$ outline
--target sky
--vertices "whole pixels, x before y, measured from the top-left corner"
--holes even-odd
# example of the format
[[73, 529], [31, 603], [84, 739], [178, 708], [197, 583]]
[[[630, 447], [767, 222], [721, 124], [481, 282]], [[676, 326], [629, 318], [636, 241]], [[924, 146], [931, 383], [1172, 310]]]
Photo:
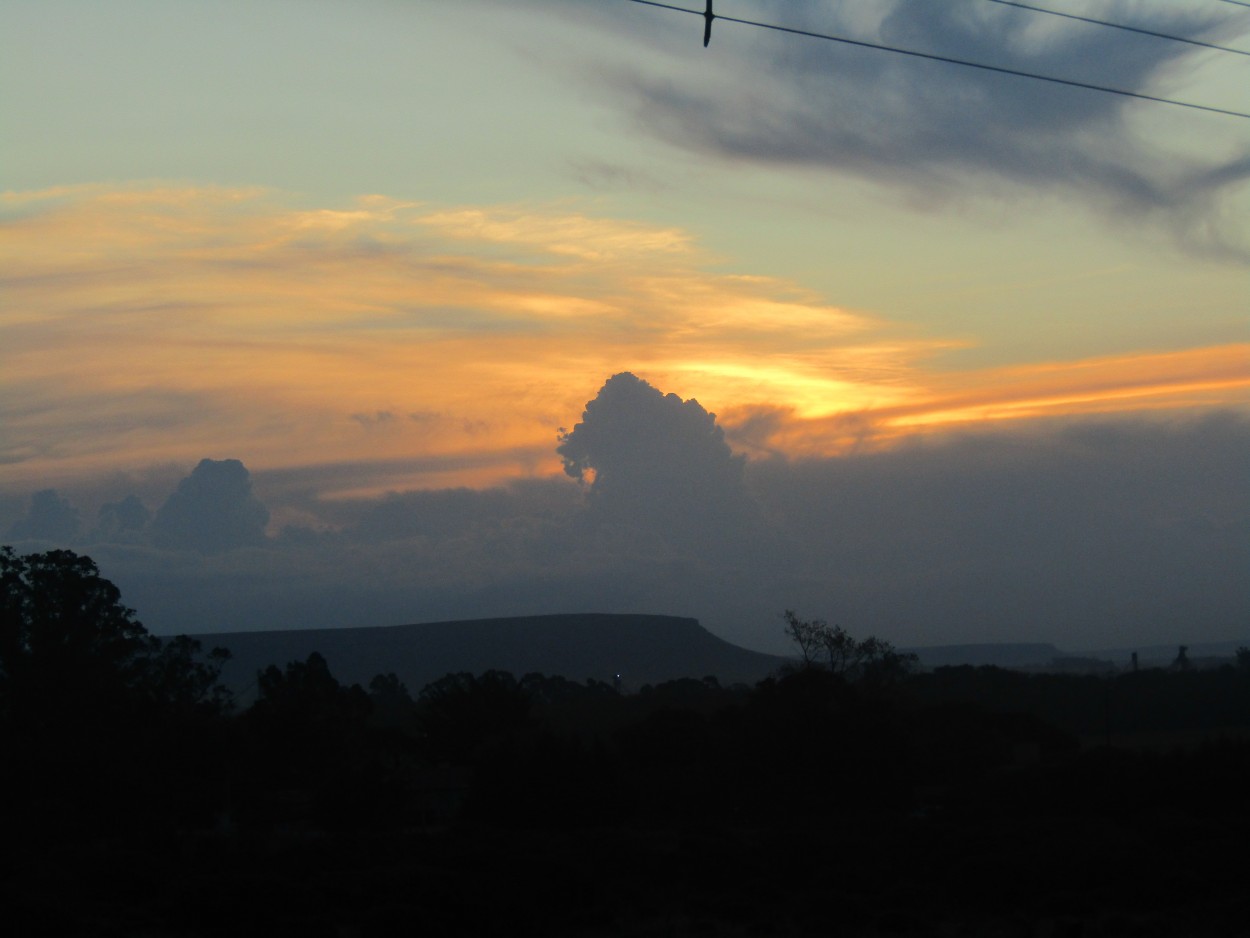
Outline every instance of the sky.
[[[579, 611], [685, 614], [746, 647], [784, 652], [783, 609], [906, 645], [1047, 640], [1071, 650], [1250, 637], [1250, 120], [718, 20], [705, 50], [700, 16], [623, 0], [248, 0], [10, 0], [0, 7], [0, 539], [25, 552], [65, 546], [92, 555], [154, 633], [344, 626]], [[1250, 113], [1250, 10], [1216, 0], [1040, 0], [1037, 5], [1209, 43], [1192, 45], [980, 0], [717, 0], [718, 14], [1230, 110]]]

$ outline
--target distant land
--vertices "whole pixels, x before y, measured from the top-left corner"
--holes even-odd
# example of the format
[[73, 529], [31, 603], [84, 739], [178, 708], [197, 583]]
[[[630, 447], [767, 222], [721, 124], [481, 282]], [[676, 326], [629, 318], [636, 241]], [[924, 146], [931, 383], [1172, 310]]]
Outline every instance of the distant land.
[[1047, 666], [1056, 659], [1066, 657], [1067, 653], [1048, 643], [977, 643], [905, 648], [904, 652], [916, 654], [921, 667], [929, 669], [939, 667], [966, 665], [980, 666], [987, 665], [1008, 668], [1035, 668]]
[[[1137, 652], [1139, 668], [1167, 667], [1175, 661], [1180, 645], [1148, 645], [1093, 649], [1074, 652], [1061, 649], [1050, 643], [977, 643], [905, 648], [900, 650], [917, 654], [921, 668], [931, 669], [939, 667], [963, 665], [981, 666], [986, 665], [1030, 671], [1073, 671], [1126, 670], [1131, 667], [1133, 654]], [[1230, 662], [1234, 658], [1237, 648], [1250, 645], [1250, 640], [1241, 642], [1212, 642], [1187, 644], [1187, 657], [1192, 667], [1210, 667]]]
[[365, 687], [376, 674], [394, 672], [414, 695], [425, 685], [451, 672], [479, 673], [492, 669], [508, 671], [519, 677], [533, 671], [580, 681], [591, 679], [611, 684], [618, 678], [623, 689], [634, 692], [644, 685], [685, 677], [716, 676], [723, 685], [758, 682], [786, 664], [788, 659], [740, 648], [711, 634], [694, 619], [654, 615], [567, 614], [455, 621], [376, 627], [219, 633], [194, 635], [207, 648], [221, 646], [233, 654], [222, 675], [223, 682], [246, 702], [250, 698], [257, 672], [274, 663], [280, 667], [317, 651], [326, 659], [333, 675], [343, 684], [358, 683]]
[[[272, 664], [281, 667], [317, 652], [327, 659], [331, 672], [341, 683], [366, 685], [376, 674], [395, 673], [415, 696], [423, 686], [451, 672], [508, 671], [519, 677], [532, 671], [582, 681], [618, 682], [625, 692], [669, 680], [715, 676], [724, 687], [737, 683], [754, 684], [794, 661], [790, 658], [744, 649], [715, 636], [690, 617], [585, 613], [453, 621], [387, 626], [207, 633], [192, 635], [207, 648], [221, 646], [233, 655], [221, 677], [245, 705], [254, 694], [256, 673]], [[1049, 670], [1064, 660], [1091, 670], [1096, 661], [1117, 669], [1128, 668], [1133, 648], [1107, 649], [1070, 654], [1049, 643], [978, 643], [907, 648], [925, 669], [955, 665], [987, 665], [1026, 670]], [[1189, 645], [1189, 658], [1197, 665], [1232, 657], [1238, 643]], [[1152, 646], [1139, 649], [1140, 667], [1166, 666], [1175, 658], [1177, 646]]]

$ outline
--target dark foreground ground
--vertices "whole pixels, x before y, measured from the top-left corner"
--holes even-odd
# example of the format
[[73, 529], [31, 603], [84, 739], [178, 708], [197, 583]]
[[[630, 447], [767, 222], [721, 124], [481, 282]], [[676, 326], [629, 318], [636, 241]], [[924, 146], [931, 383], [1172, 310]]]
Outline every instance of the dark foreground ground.
[[[312, 936], [816, 936], [1242, 936], [1250, 933], [1250, 743], [1223, 732], [1190, 731], [1183, 748], [1147, 749], [1085, 744], [1032, 719], [969, 706], [905, 708], [829, 686], [841, 702], [819, 717], [767, 697], [797, 690], [784, 681], [771, 689], [631, 712], [616, 728], [581, 741], [552, 709], [435, 766], [425, 737], [363, 723], [320, 724], [300, 741], [291, 725], [264, 726], [246, 715], [181, 743], [181, 759], [128, 758], [111, 746], [104, 761], [69, 760], [67, 770], [9, 798], [0, 875], [4, 933], [17, 936], [149, 936], [153, 938]], [[575, 713], [596, 712], [582, 699]]]
[[126, 838], [80, 843], [35, 854], [5, 870], [3, 901], [10, 935], [259, 936], [547, 935], [624, 936], [986, 935], [1089, 936], [1245, 935], [1250, 919], [1245, 863], [1247, 821], [1201, 821], [1175, 816], [1133, 819], [1008, 819], [967, 815], [936, 819], [855, 820], [788, 830], [706, 826], [669, 830], [364, 832], [229, 838]]
[[967, 666], [922, 672], [887, 644], [785, 614], [806, 663], [750, 685], [687, 676], [622, 694], [622, 685], [533, 673], [450, 673], [411, 693], [394, 671], [348, 685], [318, 652], [256, 671], [253, 697], [232, 701], [218, 680], [225, 653], [149, 636], [90, 560], [64, 551], [20, 557], [0, 546], [0, 935], [84, 938], [389, 938], [403, 936], [888, 936], [1244, 936], [1250, 933], [1250, 647], [1217, 669], [1177, 666], [1115, 674], [1031, 674]]
[[316, 655], [260, 674], [258, 699], [242, 712], [202, 698], [66, 694], [44, 681], [11, 699], [1, 741], [0, 927], [7, 935], [163, 938], [478, 936], [1049, 936], [1245, 936], [1250, 930], [1250, 656], [1238, 665], [1201, 673], [1146, 672], [1106, 677], [1042, 676], [972, 668], [850, 677], [808, 667], [746, 687], [684, 678], [625, 696], [601, 683], [499, 673], [447, 675], [412, 697], [394, 675], [381, 675], [365, 688], [341, 685]]

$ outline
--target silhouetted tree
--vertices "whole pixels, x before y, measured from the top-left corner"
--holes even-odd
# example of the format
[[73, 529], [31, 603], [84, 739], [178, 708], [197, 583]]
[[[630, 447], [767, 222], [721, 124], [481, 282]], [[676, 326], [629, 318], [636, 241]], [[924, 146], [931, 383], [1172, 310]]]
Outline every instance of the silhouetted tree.
[[243, 750], [240, 761], [248, 770], [236, 780], [245, 814], [257, 822], [308, 823], [333, 827], [374, 822], [394, 805], [384, 782], [385, 744], [381, 741], [385, 731], [374, 732], [369, 723], [373, 705], [368, 694], [357, 684], [344, 686], [332, 674], [324, 657], [314, 651], [303, 661], [291, 661], [282, 669], [272, 665], [257, 675], [258, 698], [240, 722]]
[[510, 735], [527, 724], [534, 699], [509, 673], [491, 670], [478, 677], [466, 672], [449, 674], [423, 688], [420, 693], [418, 722], [433, 757], [461, 763], [469, 762], [484, 743]]
[[584, 700], [588, 698], [611, 698], [619, 696], [619, 692], [612, 685], [591, 679], [582, 684], [558, 675], [547, 676], [536, 672], [531, 672], [523, 676], [519, 683], [520, 689], [530, 696], [535, 703], [546, 704], [556, 704]]
[[905, 675], [917, 660], [917, 655], [898, 652], [890, 642], [872, 636], [858, 641], [838, 625], [831, 626], [824, 620], [802, 620], [791, 610], [786, 610], [783, 615], [786, 622], [786, 633], [799, 648], [805, 669], [815, 666], [822, 650], [830, 673], [848, 679], [857, 679], [879, 684], [895, 680]]
[[826, 624], [821, 620], [800, 620], [793, 610], [786, 610], [783, 614], [786, 624], [785, 632], [799, 649], [804, 667], [815, 667], [822, 647], [823, 634]]
[[368, 694], [373, 710], [374, 722], [380, 725], [395, 727], [403, 727], [415, 718], [415, 704], [406, 686], [394, 672], [378, 674], [370, 681]]
[[314, 651], [306, 660], [289, 662], [283, 671], [272, 665], [258, 675], [257, 682], [259, 697], [251, 712], [261, 718], [282, 721], [295, 721], [307, 724], [319, 724], [362, 721], [371, 711], [372, 705], [369, 697], [359, 685], [344, 687], [331, 674], [325, 657]]
[[199, 643], [184, 636], [164, 642], [148, 633], [133, 611], [122, 604], [118, 587], [100, 575], [95, 562], [65, 549], [20, 556], [7, 546], [0, 548], [0, 709], [6, 716], [45, 719], [64, 709], [84, 715], [124, 703], [221, 707], [227, 698], [216, 680], [228, 653], [218, 648], [201, 660]]
[[905, 801], [907, 747], [903, 725], [893, 701], [881, 695], [864, 693], [859, 686], [824, 667], [801, 668], [759, 683], [745, 704], [739, 744], [751, 756], [740, 763], [739, 770], [751, 792], [746, 809], [759, 810], [764, 807], [797, 817], [838, 816], [849, 802], [864, 810], [897, 807]]
[[857, 668], [860, 679], [867, 683], [880, 685], [900, 680], [913, 670], [919, 658], [915, 653], [903, 653], [896, 650], [892, 643], [871, 636], [859, 643]]
[[218, 650], [203, 658], [197, 642], [185, 637], [163, 641], [149, 634], [90, 558], [62, 550], [19, 556], [10, 547], [0, 547], [0, 752], [0, 788], [16, 792], [27, 832], [133, 830], [187, 818], [207, 806], [221, 713], [228, 698], [218, 683], [219, 670], [228, 653]]

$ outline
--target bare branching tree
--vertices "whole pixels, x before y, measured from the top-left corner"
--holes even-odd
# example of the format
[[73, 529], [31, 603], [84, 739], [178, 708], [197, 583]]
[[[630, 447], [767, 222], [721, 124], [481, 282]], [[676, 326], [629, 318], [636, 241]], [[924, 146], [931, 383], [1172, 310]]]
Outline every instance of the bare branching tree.
[[804, 668], [819, 667], [821, 656], [832, 673], [850, 680], [860, 680], [875, 683], [886, 683], [905, 675], [918, 660], [915, 654], [898, 652], [890, 642], [872, 636], [858, 641], [837, 624], [831, 626], [824, 620], [801, 620], [793, 610], [786, 610], [783, 615], [786, 623], [785, 632], [799, 648]]
[[804, 668], [816, 667], [818, 657], [823, 646], [823, 636], [828, 626], [821, 620], [806, 621], [799, 619], [793, 610], [786, 610], [783, 614], [786, 624], [785, 630], [787, 635], [798, 646], [802, 659]]

